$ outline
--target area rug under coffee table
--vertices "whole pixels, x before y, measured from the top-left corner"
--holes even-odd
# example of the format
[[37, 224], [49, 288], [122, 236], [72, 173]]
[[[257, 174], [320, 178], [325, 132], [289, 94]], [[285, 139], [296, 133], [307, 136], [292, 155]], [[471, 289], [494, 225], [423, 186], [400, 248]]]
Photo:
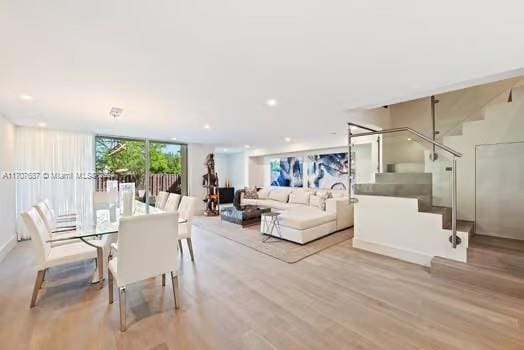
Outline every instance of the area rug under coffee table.
[[303, 245], [275, 238], [263, 244], [262, 240], [265, 236], [260, 233], [260, 225], [255, 225], [243, 228], [239, 225], [219, 220], [221, 218], [199, 217], [193, 218], [193, 225], [241, 244], [282, 261], [289, 263], [295, 263], [305, 258], [332, 246], [352, 238], [354, 233], [352, 228], [334, 233]]

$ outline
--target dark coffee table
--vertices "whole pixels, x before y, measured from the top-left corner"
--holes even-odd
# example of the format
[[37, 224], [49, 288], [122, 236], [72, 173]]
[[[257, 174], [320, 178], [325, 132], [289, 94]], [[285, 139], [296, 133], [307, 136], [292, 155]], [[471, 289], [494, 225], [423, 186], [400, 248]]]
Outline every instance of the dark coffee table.
[[262, 213], [267, 213], [272, 212], [270, 208], [261, 207], [252, 205], [244, 205], [246, 206], [234, 207], [229, 207], [222, 209], [221, 214], [221, 218], [222, 220], [241, 225], [243, 227], [260, 223]]

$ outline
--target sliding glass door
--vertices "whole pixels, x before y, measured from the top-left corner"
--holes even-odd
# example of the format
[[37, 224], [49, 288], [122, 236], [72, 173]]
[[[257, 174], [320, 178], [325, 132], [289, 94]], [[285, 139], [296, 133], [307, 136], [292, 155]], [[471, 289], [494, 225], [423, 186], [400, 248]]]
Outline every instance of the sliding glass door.
[[106, 137], [100, 137], [96, 136], [96, 170], [97, 174], [96, 191], [101, 192], [109, 191], [113, 189], [118, 190], [120, 183], [134, 184], [135, 192], [135, 196], [143, 199], [145, 192], [146, 162], [145, 141]]
[[134, 199], [154, 205], [156, 196], [162, 191], [187, 195], [187, 145], [146, 140], [101, 136], [96, 136], [96, 169], [97, 175], [96, 192], [105, 192], [113, 190], [120, 190], [124, 187], [134, 190]]
[[162, 191], [187, 195], [187, 189], [185, 173], [185, 160], [186, 154], [185, 145], [161, 142], [155, 142], [153, 141], [149, 143], [150, 165], [149, 182], [150, 194], [155, 198], [161, 190]]

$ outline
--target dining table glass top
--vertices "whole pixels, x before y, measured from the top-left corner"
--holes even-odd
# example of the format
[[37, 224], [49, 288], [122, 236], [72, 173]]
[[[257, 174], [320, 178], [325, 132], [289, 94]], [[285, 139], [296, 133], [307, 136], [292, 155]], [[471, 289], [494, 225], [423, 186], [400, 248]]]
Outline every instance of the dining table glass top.
[[[77, 229], [59, 231], [60, 234], [56, 234], [46, 242], [50, 243], [78, 239], [83, 240], [87, 238], [96, 237], [118, 233], [119, 229], [119, 221], [118, 219], [114, 221], [109, 221], [99, 222], [93, 225], [79, 225]], [[161, 213], [165, 213], [165, 211], [137, 200], [134, 203], [134, 208], [131, 216], [152, 215]], [[187, 223], [187, 219], [179, 218], [178, 220], [178, 224]]]

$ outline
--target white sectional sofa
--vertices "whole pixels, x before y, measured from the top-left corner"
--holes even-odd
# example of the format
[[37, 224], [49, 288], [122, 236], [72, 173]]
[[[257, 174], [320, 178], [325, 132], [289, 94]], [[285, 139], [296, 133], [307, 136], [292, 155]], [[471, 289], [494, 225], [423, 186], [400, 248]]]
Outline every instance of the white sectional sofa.
[[[242, 193], [241, 200], [241, 205], [254, 205], [271, 208], [273, 212], [279, 212], [280, 231], [283, 239], [295, 242], [300, 244], [304, 244], [337, 231], [353, 226], [353, 206], [349, 204], [347, 192], [334, 190], [295, 189], [281, 188], [259, 189], [257, 199], [246, 199]], [[319, 206], [318, 195], [325, 197], [325, 206]], [[276, 237], [280, 237], [276, 229], [271, 234]], [[268, 234], [270, 232], [264, 232], [265, 226], [261, 224], [261, 232]]]

